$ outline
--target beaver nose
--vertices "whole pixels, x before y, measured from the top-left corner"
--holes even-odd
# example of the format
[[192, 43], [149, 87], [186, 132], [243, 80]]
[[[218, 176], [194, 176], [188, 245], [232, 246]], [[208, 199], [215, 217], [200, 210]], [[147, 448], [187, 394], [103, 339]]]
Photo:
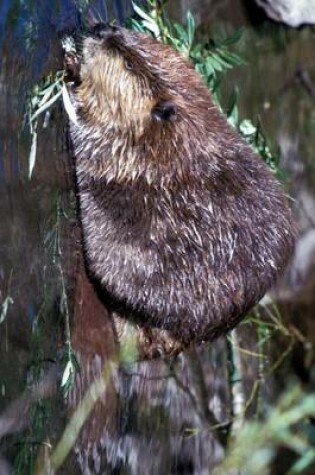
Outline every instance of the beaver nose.
[[120, 28], [114, 25], [107, 24], [103, 23], [99, 23], [95, 25], [89, 30], [89, 34], [94, 37], [100, 39], [106, 39], [110, 37], [116, 36], [119, 32]]

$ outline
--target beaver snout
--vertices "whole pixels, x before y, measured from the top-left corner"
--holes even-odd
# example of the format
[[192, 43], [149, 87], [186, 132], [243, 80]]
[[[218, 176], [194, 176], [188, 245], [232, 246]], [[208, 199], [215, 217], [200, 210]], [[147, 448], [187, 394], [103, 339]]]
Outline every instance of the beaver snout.
[[117, 26], [112, 25], [103, 23], [99, 23], [95, 25], [89, 30], [89, 36], [90, 36], [96, 39], [106, 40], [112, 38], [116, 37], [121, 35], [121, 29]]

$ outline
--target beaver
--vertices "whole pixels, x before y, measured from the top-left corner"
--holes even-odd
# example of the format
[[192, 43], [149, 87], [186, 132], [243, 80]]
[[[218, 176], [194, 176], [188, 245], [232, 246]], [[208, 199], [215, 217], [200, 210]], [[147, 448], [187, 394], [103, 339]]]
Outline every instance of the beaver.
[[264, 162], [243, 139], [214, 104], [207, 87], [192, 65], [178, 52], [150, 36], [123, 28], [98, 24], [84, 37], [79, 69], [72, 56], [68, 61], [68, 71], [75, 65], [68, 88], [77, 119], [70, 124], [70, 131], [75, 157], [76, 177], [87, 265], [93, 278], [122, 314], [140, 326], [161, 329], [185, 345], [212, 340], [232, 329], [264, 295], [284, 269], [294, 246], [295, 226], [284, 192]]

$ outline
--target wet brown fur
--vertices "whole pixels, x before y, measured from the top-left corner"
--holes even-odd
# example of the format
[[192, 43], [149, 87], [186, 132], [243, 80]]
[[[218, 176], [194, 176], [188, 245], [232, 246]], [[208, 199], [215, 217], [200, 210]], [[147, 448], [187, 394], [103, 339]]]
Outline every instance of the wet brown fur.
[[69, 88], [79, 123], [70, 125], [76, 160], [76, 171], [85, 249], [89, 269], [113, 302], [117, 302], [123, 314], [145, 327], [157, 327], [169, 331], [171, 335], [185, 344], [213, 339], [235, 326], [248, 310], [257, 303], [283, 270], [292, 251], [294, 240], [292, 218], [283, 191], [263, 162], [234, 130], [214, 105], [207, 88], [191, 66], [178, 52], [148, 36], [120, 28], [102, 30], [95, 36], [89, 36], [84, 41], [81, 69], [77, 84]]

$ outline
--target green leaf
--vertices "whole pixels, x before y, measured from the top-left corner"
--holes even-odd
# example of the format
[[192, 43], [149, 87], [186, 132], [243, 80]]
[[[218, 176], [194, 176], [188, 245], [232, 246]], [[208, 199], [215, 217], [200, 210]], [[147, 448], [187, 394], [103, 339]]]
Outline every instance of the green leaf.
[[75, 372], [75, 369], [73, 364], [71, 360], [70, 359], [67, 363], [62, 376], [61, 386], [62, 388], [66, 386], [71, 380], [72, 379]]
[[301, 454], [301, 458], [297, 460], [297, 462], [291, 467], [290, 472], [292, 475], [295, 474], [301, 474], [305, 473], [306, 469], [314, 462], [315, 458], [315, 450], [312, 448], [307, 449], [304, 454]]
[[235, 66], [241, 66], [245, 64], [247, 64], [246, 63], [243, 58], [242, 58], [237, 54], [229, 51], [225, 51], [224, 53], [225, 59], [226, 59], [232, 64]]
[[204, 65], [200, 63], [196, 63], [198, 64], [195, 64], [195, 70], [202, 76], [206, 75], [205, 74], [204, 69]]
[[230, 62], [228, 56], [223, 53], [224, 52], [218, 51], [217, 55], [216, 56], [216, 60], [221, 64], [223, 68], [227, 69], [231, 69], [234, 66], [231, 61]]
[[255, 134], [257, 129], [249, 119], [246, 119], [242, 121], [239, 127], [241, 133], [245, 136], [249, 136]]
[[229, 46], [239, 41], [243, 34], [245, 29], [246, 28], [242, 27], [238, 29], [233, 33], [233, 34], [222, 41], [221, 44], [223, 46]]
[[214, 64], [211, 57], [207, 58], [207, 59], [205, 63], [205, 67], [207, 75], [214, 75], [215, 73], [215, 69]]
[[140, 30], [137, 27], [138, 31], [144, 31], [144, 29], [146, 29], [150, 31], [157, 38], [161, 37], [160, 36], [160, 29], [158, 24], [155, 18], [151, 15], [145, 11], [133, 2], [132, 3], [133, 8], [137, 15], [141, 18], [141, 22], [142, 30]]
[[132, 1], [132, 6], [134, 10], [140, 18], [141, 18], [149, 22], [152, 22], [152, 17]]
[[222, 65], [218, 59], [218, 55], [217, 57], [216, 53], [213, 53], [208, 57], [207, 62], [207, 64], [211, 64], [214, 70], [221, 72], [223, 71], [223, 69]]
[[237, 102], [239, 94], [239, 90], [238, 88], [234, 88], [233, 92], [232, 92], [227, 110], [227, 114], [228, 120], [231, 125], [235, 127], [237, 127], [239, 119], [238, 108], [237, 106]]
[[136, 19], [132, 18], [131, 17], [128, 21], [132, 29], [141, 33], [143, 33], [145, 32], [145, 28], [143, 27], [141, 23], [139, 23]]
[[29, 179], [31, 179], [33, 170], [35, 165], [36, 160], [37, 146], [37, 128], [36, 126], [33, 130], [32, 135], [32, 139], [31, 148], [29, 156], [29, 161], [28, 159], [29, 165]]
[[176, 31], [180, 40], [184, 42], [188, 42], [188, 35], [186, 31], [183, 26], [177, 23], [174, 23], [174, 28]]
[[40, 107], [37, 109], [35, 113], [31, 116], [30, 120], [33, 121], [41, 114], [53, 105], [62, 94], [62, 89], [60, 89], [51, 99], [46, 102]]
[[[38, 108], [45, 104], [53, 93], [57, 83], [54, 82], [54, 83], [50, 85], [44, 89], [39, 91], [38, 95], [34, 98], [37, 99], [36, 107]], [[39, 100], [38, 101], [39, 96], [41, 96], [43, 97]]]
[[67, 89], [66, 84], [63, 84], [62, 89], [62, 95], [64, 107], [69, 117], [70, 121], [72, 121], [75, 125], [79, 126], [76, 113], [74, 108], [71, 102], [68, 90]]
[[188, 11], [186, 15], [187, 24], [188, 28], [188, 42], [191, 47], [192, 44], [194, 39], [195, 31], [195, 21], [194, 17], [191, 12], [192, 11]]
[[13, 304], [14, 303], [13, 299], [9, 296], [7, 296], [3, 302], [1, 306], [0, 319], [0, 324], [3, 323], [6, 318], [9, 306]]
[[159, 38], [160, 34], [160, 30], [159, 27], [155, 21], [153, 20], [147, 21], [149, 20], [143, 20], [142, 23], [144, 27], [153, 33], [156, 38]]

